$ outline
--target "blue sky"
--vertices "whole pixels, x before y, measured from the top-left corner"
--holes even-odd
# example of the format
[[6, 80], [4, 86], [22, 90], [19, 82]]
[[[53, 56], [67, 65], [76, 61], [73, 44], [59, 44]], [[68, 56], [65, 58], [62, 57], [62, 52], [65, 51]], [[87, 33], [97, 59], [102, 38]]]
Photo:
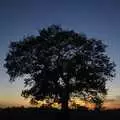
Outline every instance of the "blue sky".
[[116, 76], [111, 84], [111, 82], [110, 81], [107, 85], [109, 88], [109, 92], [108, 96], [110, 96], [110, 98], [114, 98], [120, 96], [120, 72], [119, 74], [120, 68], [120, 46], [119, 48], [120, 42], [120, 1], [118, 0], [0, 0], [0, 103], [5, 104], [11, 104], [15, 101], [23, 101], [22, 103], [24, 104], [24, 100], [20, 95], [21, 90], [23, 87], [23, 81], [19, 80], [12, 84], [8, 82], [9, 78], [7, 74], [5, 73], [5, 69], [3, 68], [4, 60], [5, 57], [8, 51], [8, 46], [10, 42], [11, 41], [22, 40], [23, 37], [29, 35], [36, 35], [38, 30], [41, 28], [46, 27], [49, 25], [54, 24], [58, 24], [67, 29], [72, 29], [78, 32], [80, 32], [85, 33], [88, 37], [89, 38], [94, 38], [104, 40], [102, 41], [108, 45], [107, 52], [111, 58], [116, 64], [117, 65], [116, 70]]

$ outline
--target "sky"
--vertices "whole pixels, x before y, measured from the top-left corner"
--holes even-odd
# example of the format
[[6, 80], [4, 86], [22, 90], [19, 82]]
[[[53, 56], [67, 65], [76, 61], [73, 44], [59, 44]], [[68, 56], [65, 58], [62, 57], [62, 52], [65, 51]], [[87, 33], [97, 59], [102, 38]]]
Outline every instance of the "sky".
[[40, 28], [46, 27], [52, 24], [62, 25], [61, 26], [66, 29], [72, 29], [78, 32], [86, 34], [88, 38], [95, 38], [99, 40], [103, 40], [104, 43], [108, 45], [107, 52], [113, 62], [114, 61], [116, 64], [116, 76], [112, 82], [108, 82], [107, 85], [108, 89], [109, 89], [106, 102], [112, 106], [116, 106], [115, 105], [120, 107], [120, 72], [119, 74], [120, 68], [120, 39], [120, 0], [0, 0], [0, 106], [24, 105], [29, 105], [28, 101], [21, 97], [21, 92], [24, 87], [22, 79], [17, 80], [13, 83], [9, 83], [9, 77], [6, 73], [6, 69], [3, 66], [6, 55], [8, 51], [8, 47], [11, 41], [22, 40], [24, 36], [33, 35], [37, 35]]

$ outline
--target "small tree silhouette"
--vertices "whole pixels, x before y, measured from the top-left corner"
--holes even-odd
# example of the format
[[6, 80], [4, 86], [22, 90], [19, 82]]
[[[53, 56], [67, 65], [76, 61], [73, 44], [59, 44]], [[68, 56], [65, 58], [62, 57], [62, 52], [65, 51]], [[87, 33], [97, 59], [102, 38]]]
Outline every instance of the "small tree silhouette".
[[106, 94], [106, 81], [113, 77], [114, 77], [114, 68], [115, 64], [109, 60], [110, 59], [105, 52], [106, 45], [103, 44], [101, 40], [89, 39], [84, 35], [77, 33], [72, 30], [65, 30], [56, 25], [52, 25], [47, 28], [43, 28], [43, 29], [39, 31], [39, 36], [32, 36], [26, 37], [21, 41], [11, 42], [9, 47], [9, 51], [5, 60], [6, 61], [5, 66], [10, 77], [10, 81], [14, 81], [18, 77], [24, 77], [24, 75], [29, 75], [29, 78], [25, 78], [24, 81], [26, 88], [22, 92], [22, 96], [27, 97], [25, 98], [31, 97], [33, 103], [34, 101], [33, 99], [37, 100], [44, 99], [47, 95], [51, 98], [57, 99], [61, 102], [63, 110], [68, 110], [68, 101], [70, 97], [71, 93], [78, 93], [84, 96], [85, 99], [87, 99], [88, 95], [94, 96], [98, 94], [98, 93], [102, 94]]

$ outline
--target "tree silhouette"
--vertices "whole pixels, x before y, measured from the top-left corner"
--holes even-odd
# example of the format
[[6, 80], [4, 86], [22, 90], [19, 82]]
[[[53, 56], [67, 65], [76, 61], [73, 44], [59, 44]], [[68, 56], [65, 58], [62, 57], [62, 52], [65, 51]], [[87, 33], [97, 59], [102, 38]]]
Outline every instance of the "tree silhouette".
[[[22, 96], [26, 97], [26, 98], [30, 97], [32, 100], [32, 102], [37, 101], [43, 99], [47, 96], [54, 99], [58, 99], [62, 106], [63, 111], [68, 109], [68, 102], [70, 95], [74, 93], [78, 93], [84, 97], [87, 101], [91, 97], [92, 99], [99, 95], [97, 94], [105, 95], [107, 91], [106, 88], [106, 81], [114, 77], [115, 65], [110, 59], [105, 52], [106, 47], [101, 40], [92, 39], [88, 39], [84, 34], [77, 33], [72, 30], [66, 30], [56, 25], [52, 25], [47, 28], [40, 29], [38, 36], [33, 36], [25, 37], [23, 40], [10, 43], [9, 50], [5, 60], [6, 61], [5, 66], [10, 77], [10, 81], [14, 81], [18, 77], [23, 77], [26, 88], [22, 92]], [[25, 77], [26, 74], [30, 77]]]

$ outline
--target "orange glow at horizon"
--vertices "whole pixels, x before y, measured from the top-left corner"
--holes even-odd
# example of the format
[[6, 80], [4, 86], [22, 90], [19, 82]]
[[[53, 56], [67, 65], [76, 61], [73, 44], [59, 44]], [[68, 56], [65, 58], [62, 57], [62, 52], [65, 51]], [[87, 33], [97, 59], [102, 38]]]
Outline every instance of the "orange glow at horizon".
[[[29, 102], [29, 100], [26, 100], [22, 98], [18, 100], [17, 99], [14, 101], [7, 102], [7, 100], [5, 101], [1, 100], [3, 101], [0, 100], [0, 107], [15, 107], [13, 106], [18, 107], [22, 106], [27, 107], [38, 107], [45, 106], [43, 107], [48, 107], [52, 106], [50, 107], [61, 109], [61, 104], [59, 104], [56, 102], [55, 102], [51, 104], [47, 104], [46, 100], [41, 101], [40, 100], [38, 105], [31, 105]], [[68, 103], [69, 108], [72, 109], [79, 107], [86, 107], [91, 110], [93, 110], [95, 108], [95, 104], [85, 101], [82, 100], [77, 98], [73, 98], [75, 99], [71, 99]], [[116, 109], [120, 108], [120, 100], [108, 101], [110, 100], [105, 100], [104, 105], [103, 103], [103, 108], [106, 109]]]
[[73, 108], [81, 107], [85, 107], [91, 110], [93, 110], [95, 108], [95, 104], [91, 103], [87, 101], [82, 100], [78, 98], [73, 98], [71, 102], [71, 104], [70, 109], [73, 105]]
[[114, 100], [112, 101], [105, 101], [103, 105], [104, 108], [107, 109], [120, 109], [120, 100]]
[[[84, 101], [80, 99], [76, 98], [74, 99], [70, 99], [72, 100], [68, 101], [68, 106], [70, 109], [74, 109], [80, 107], [85, 107], [89, 109], [89, 110], [93, 110], [95, 108], [95, 104], [85, 101]], [[37, 102], [40, 103], [36, 106], [39, 107], [43, 107], [47, 108], [51, 107], [61, 109], [61, 104], [59, 104], [56, 102], [51, 103], [53, 102], [49, 103], [48, 104], [46, 100], [45, 100]]]

